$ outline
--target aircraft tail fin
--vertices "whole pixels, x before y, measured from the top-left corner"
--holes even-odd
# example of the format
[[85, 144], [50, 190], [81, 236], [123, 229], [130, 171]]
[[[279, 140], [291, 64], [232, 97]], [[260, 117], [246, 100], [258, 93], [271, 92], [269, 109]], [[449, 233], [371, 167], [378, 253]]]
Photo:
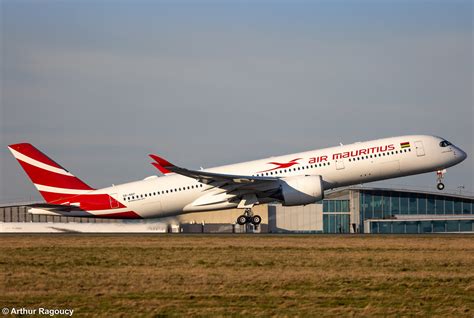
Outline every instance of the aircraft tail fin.
[[70, 198], [95, 190], [51, 159], [32, 145], [28, 143], [13, 144], [8, 146], [13, 155], [17, 160], [47, 203], [61, 203]]

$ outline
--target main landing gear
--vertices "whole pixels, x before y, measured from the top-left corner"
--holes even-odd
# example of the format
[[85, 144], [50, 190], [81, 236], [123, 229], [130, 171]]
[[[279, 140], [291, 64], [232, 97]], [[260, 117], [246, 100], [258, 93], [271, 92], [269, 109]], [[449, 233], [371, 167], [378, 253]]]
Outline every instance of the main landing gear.
[[443, 177], [444, 179], [444, 174], [446, 173], [446, 169], [442, 170], [438, 170], [437, 173], [437, 189], [441, 191], [442, 190], [446, 187], [445, 186], [443, 182], [442, 184]]
[[243, 215], [241, 215], [237, 218], [237, 222], [239, 225], [243, 225], [249, 223], [251, 223], [256, 226], [260, 224], [262, 220], [260, 216], [258, 215], [253, 215], [253, 213], [251, 209], [245, 209], [245, 211]]

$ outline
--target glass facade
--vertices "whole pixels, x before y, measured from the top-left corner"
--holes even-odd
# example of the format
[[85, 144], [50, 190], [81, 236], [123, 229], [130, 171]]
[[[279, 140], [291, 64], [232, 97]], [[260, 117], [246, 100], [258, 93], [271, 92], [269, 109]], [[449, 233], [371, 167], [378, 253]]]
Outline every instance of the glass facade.
[[345, 212], [349, 213], [350, 212], [349, 205], [349, 200], [323, 200], [323, 213], [334, 212]]
[[349, 229], [350, 223], [350, 216], [349, 214], [345, 214], [339, 213], [341, 214], [323, 214], [323, 232], [326, 233], [350, 233], [350, 227]]
[[[417, 193], [383, 190], [359, 190], [360, 196], [360, 232], [364, 232], [364, 221], [368, 219], [393, 219], [395, 215], [427, 215], [431, 214], [442, 215], [469, 214], [474, 214], [474, 200], [434, 194]], [[433, 224], [418, 223], [414, 224], [408, 224], [404, 227], [408, 226], [411, 234], [415, 226], [421, 230], [413, 233], [425, 233], [436, 230], [442, 232], [440, 223], [433, 227]], [[444, 224], [445, 229], [452, 225]], [[391, 229], [393, 233], [400, 233], [398, 230], [395, 232]], [[465, 228], [469, 227], [466, 224]]]
[[407, 234], [430, 233], [444, 233], [467, 232], [474, 232], [474, 220], [437, 220], [427, 221], [423, 220], [417, 221], [396, 221], [382, 220], [380, 221], [370, 221], [370, 233], [377, 234]]
[[323, 200], [323, 233], [350, 233], [350, 209], [349, 200]]

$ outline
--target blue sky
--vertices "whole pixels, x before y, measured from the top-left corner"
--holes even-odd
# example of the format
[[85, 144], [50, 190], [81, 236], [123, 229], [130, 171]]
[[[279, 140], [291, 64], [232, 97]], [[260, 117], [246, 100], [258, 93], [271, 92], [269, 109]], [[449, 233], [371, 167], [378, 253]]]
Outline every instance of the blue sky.
[[[433, 134], [443, 136], [473, 154], [473, 102], [472, 1], [318, 1], [308, 2], [272, 1], [205, 2], [195, 1], [162, 2], [137, 1], [3, 1], [1, 6], [0, 200], [14, 200], [38, 195], [6, 148], [9, 143], [28, 141], [45, 151], [54, 159], [93, 186], [101, 187], [142, 178], [155, 173], [146, 155], [151, 152], [158, 153], [180, 164], [191, 168], [212, 166], [352, 142], [413, 133]], [[473, 192], [474, 162], [471, 155], [463, 164], [448, 170], [446, 185], [454, 189], [461, 184]], [[414, 185], [434, 188], [435, 174], [388, 180], [386, 184]]]

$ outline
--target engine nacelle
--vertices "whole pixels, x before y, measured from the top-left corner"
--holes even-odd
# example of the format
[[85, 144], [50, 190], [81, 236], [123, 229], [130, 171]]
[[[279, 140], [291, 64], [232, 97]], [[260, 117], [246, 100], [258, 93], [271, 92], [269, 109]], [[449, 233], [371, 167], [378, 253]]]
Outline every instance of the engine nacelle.
[[282, 204], [285, 206], [305, 205], [314, 203], [323, 199], [324, 195], [323, 181], [321, 176], [294, 176], [294, 177], [281, 178], [281, 194], [283, 198]]

